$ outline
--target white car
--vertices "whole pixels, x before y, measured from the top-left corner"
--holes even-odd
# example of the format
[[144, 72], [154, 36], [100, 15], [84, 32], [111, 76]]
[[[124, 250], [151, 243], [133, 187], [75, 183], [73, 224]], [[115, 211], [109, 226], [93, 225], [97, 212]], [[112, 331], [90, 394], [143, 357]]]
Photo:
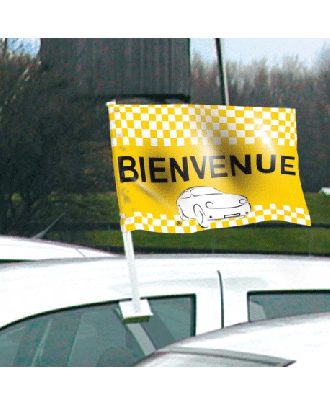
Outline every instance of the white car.
[[220, 312], [219, 278], [215, 271], [181, 269], [185, 261], [182, 257], [178, 264], [177, 258], [136, 258], [136, 263], [141, 297], [147, 298], [153, 314], [149, 321], [134, 323], [125, 323], [122, 318], [119, 304], [130, 299], [132, 293], [126, 259], [120, 258], [55, 260], [5, 264], [0, 267], [0, 306], [4, 309], [0, 313], [0, 366], [129, 366], [157, 349], [183, 338], [220, 326]]
[[47, 259], [66, 258], [102, 257], [109, 257], [118, 256], [116, 254], [105, 251], [77, 245], [63, 243], [37, 239], [33, 238], [28, 238], [9, 236], [0, 236], [0, 262], [13, 261], [23, 261]]
[[[132, 294], [126, 257], [65, 259], [5, 264], [0, 265], [0, 366], [129, 366], [161, 348], [185, 338], [244, 321], [321, 311], [330, 311], [330, 258], [275, 257], [267, 255], [148, 255], [135, 258], [140, 297], [148, 300], [153, 315], [148, 321], [123, 323], [120, 304], [130, 299]], [[275, 299], [279, 304], [274, 312], [272, 304]], [[295, 305], [292, 298], [296, 294]]]
[[330, 313], [318, 313], [300, 316], [294, 316], [258, 322], [240, 324], [211, 332], [178, 342], [159, 350], [134, 366], [140, 367], [293, 367], [319, 366], [318, 367], [327, 365], [330, 345]]
[[224, 193], [212, 187], [193, 187], [183, 191], [177, 200], [177, 206], [182, 220], [189, 219], [196, 219], [197, 223], [204, 228], [208, 228], [210, 220], [211, 221], [233, 218], [240, 218], [245, 216], [250, 212], [251, 208], [247, 198], [241, 195], [229, 194]]

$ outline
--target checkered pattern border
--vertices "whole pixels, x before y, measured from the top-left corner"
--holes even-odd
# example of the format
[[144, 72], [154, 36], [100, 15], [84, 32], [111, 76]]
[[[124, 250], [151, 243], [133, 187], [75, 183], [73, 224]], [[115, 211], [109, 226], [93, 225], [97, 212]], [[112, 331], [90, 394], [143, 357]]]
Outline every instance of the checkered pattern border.
[[[210, 226], [208, 229], [233, 227], [240, 226], [267, 221], [282, 221], [307, 226], [311, 226], [311, 221], [309, 213], [302, 208], [292, 208], [286, 205], [280, 207], [274, 204], [270, 204], [267, 208], [260, 205], [254, 206], [252, 211], [246, 216], [242, 218], [221, 220], [210, 222]], [[139, 212], [135, 212], [133, 217], [127, 217], [121, 213], [121, 227], [122, 231], [127, 231], [142, 230], [163, 233], [194, 233], [204, 229], [199, 227], [195, 219], [191, 219], [182, 221], [179, 215], [175, 215], [171, 218], [166, 215], [160, 215], [160, 218], [154, 218], [151, 213], [143, 214]]]
[[179, 146], [207, 144], [212, 143], [217, 145], [223, 143], [236, 144], [240, 142], [247, 144], [254, 144], [258, 140], [264, 144], [270, 144], [276, 142], [281, 146], [287, 145], [296, 147], [296, 115], [294, 109], [282, 108], [248, 107], [200, 105], [119, 105], [109, 103], [110, 133], [112, 146]]

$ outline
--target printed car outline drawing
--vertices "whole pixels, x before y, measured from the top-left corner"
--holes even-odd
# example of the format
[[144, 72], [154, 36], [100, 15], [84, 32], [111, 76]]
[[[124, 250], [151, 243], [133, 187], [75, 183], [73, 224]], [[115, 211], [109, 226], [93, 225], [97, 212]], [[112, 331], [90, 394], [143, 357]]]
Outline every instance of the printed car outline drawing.
[[250, 212], [251, 208], [250, 204], [245, 196], [232, 194], [227, 194], [212, 187], [204, 186], [198, 186], [189, 188], [182, 192], [177, 200], [177, 206], [182, 220], [195, 219], [200, 226], [207, 229], [212, 221], [234, 218], [241, 218], [246, 216]]

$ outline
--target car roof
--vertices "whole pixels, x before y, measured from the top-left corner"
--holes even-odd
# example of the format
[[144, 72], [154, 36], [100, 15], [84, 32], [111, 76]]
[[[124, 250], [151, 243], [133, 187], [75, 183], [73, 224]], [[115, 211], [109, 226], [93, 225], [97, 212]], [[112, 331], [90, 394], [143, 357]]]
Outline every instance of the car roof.
[[117, 254], [82, 246], [51, 241], [32, 238], [27, 238], [15, 236], [0, 236], [0, 261], [13, 261], [36, 260], [45, 259], [91, 257], [109, 257], [116, 256]]
[[219, 354], [224, 351], [231, 351], [236, 353], [240, 353], [260, 355], [270, 357], [278, 357], [284, 359], [295, 361], [299, 360], [308, 362], [312, 357], [316, 357], [320, 361], [328, 352], [330, 336], [330, 313], [316, 313], [306, 315], [294, 316], [262, 321], [239, 324], [210, 332], [176, 343], [166, 347], [165, 351], [177, 350], [181, 348], [195, 351], [199, 349], [215, 354], [215, 350], [219, 350]]
[[[0, 313], [0, 327], [19, 319], [38, 313], [69, 307], [131, 298], [132, 293], [127, 262], [125, 256], [109, 258], [89, 258], [49, 260], [19, 263], [1, 264], [0, 269], [0, 307], [7, 310]], [[164, 258], [158, 256], [154, 257], [146, 257], [136, 258], [136, 263], [141, 297], [146, 296], [151, 297], [160, 296], [168, 292], [174, 295], [197, 292], [195, 290], [204, 290], [206, 298], [211, 294], [207, 291], [215, 286], [218, 288], [218, 277], [213, 267], [209, 270], [195, 268], [188, 269], [179, 264], [175, 256], [164, 261]], [[213, 288], [211, 292], [219, 301], [219, 293]]]

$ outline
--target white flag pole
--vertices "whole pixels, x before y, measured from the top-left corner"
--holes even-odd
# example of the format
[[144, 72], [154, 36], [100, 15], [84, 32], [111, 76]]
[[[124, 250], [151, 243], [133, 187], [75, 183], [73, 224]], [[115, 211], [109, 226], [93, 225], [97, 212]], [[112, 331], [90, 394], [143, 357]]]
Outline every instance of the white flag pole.
[[129, 273], [132, 296], [132, 300], [125, 301], [119, 302], [119, 306], [121, 310], [123, 321], [127, 323], [132, 323], [136, 322], [147, 321], [153, 314], [151, 310], [147, 299], [140, 299], [139, 287], [136, 269], [135, 265], [134, 252], [134, 248], [133, 243], [132, 236], [130, 231], [122, 231], [124, 247], [128, 268]]
[[139, 292], [138, 282], [135, 264], [134, 253], [134, 248], [133, 243], [132, 236], [130, 231], [122, 231], [124, 247], [126, 257], [127, 261], [131, 284], [132, 293], [132, 297], [133, 307], [136, 313], [141, 313], [141, 302]]
[[[147, 300], [141, 300], [140, 296], [139, 289], [137, 274], [135, 264], [134, 252], [134, 248], [132, 236], [130, 231], [122, 231], [124, 249], [128, 267], [132, 296], [132, 300], [119, 302], [119, 307], [120, 307], [123, 319], [126, 323], [138, 322], [148, 320], [153, 314], [150, 308]], [[112, 102], [107, 103], [107, 106], [116, 104], [115, 100], [110, 101]]]

